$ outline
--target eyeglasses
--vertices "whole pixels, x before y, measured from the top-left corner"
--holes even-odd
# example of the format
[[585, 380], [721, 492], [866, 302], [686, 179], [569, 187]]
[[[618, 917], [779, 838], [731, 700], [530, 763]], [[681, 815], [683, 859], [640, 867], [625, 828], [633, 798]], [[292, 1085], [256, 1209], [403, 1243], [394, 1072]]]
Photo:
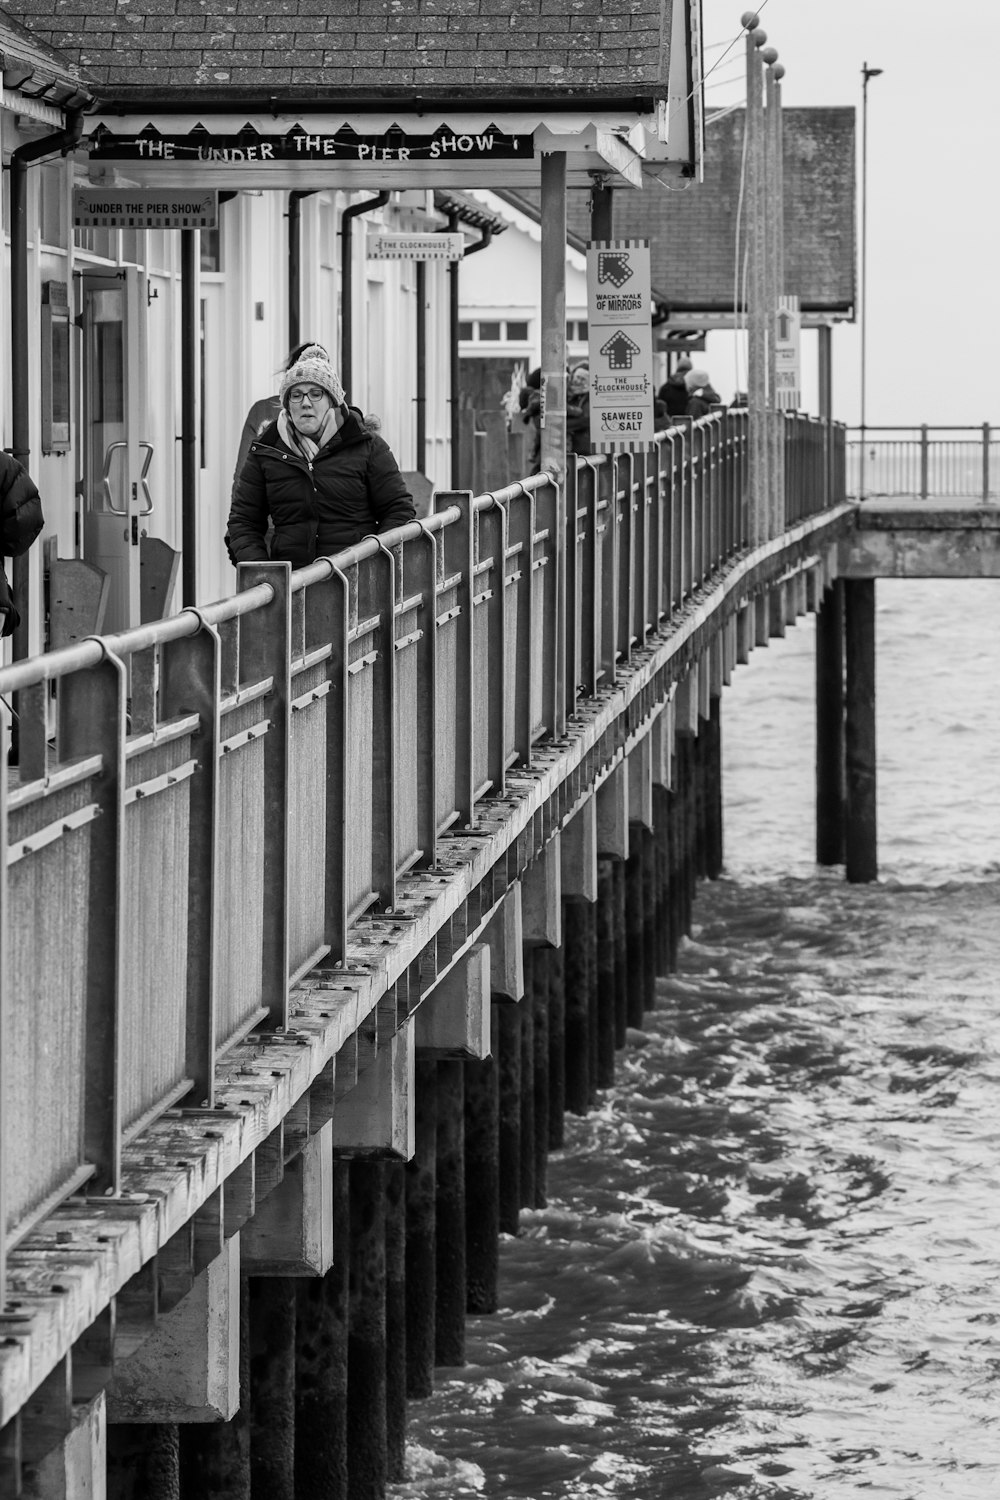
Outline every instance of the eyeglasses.
[[305, 391], [293, 391], [289, 397], [289, 403], [298, 406], [307, 401], [314, 406], [318, 405], [320, 401], [328, 396], [327, 392], [321, 389], [316, 388]]

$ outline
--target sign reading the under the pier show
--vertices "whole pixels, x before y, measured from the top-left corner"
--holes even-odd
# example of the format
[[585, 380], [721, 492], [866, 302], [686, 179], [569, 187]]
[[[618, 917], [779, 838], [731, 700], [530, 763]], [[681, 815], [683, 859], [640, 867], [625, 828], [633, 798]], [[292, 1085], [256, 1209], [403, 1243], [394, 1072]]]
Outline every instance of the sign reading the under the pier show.
[[379, 134], [358, 134], [347, 125], [330, 132], [298, 123], [283, 132], [263, 132], [248, 123], [232, 133], [211, 132], [201, 125], [186, 132], [164, 133], [150, 125], [137, 133], [117, 133], [102, 124], [90, 138], [89, 153], [91, 160], [125, 160], [252, 165], [271, 162], [310, 162], [335, 160], [373, 163], [440, 162], [501, 159], [534, 159], [533, 136], [509, 134], [491, 125], [479, 130], [465, 130], [442, 126], [430, 133], [412, 134], [396, 127]]
[[73, 221], [75, 227], [91, 227], [213, 229], [218, 226], [218, 192], [200, 189], [192, 193], [176, 190], [131, 188], [127, 189], [103, 188], [91, 189], [77, 188], [73, 195]]
[[590, 243], [587, 253], [590, 405], [590, 433], [593, 450], [600, 453], [643, 448], [652, 442], [655, 430], [651, 308], [651, 276], [649, 240], [616, 240]]

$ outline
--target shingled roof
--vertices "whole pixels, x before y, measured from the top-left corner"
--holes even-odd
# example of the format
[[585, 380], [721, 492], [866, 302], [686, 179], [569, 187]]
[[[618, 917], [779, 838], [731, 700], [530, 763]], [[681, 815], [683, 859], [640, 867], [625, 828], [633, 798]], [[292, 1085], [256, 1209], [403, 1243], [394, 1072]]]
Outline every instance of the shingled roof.
[[260, 96], [385, 103], [415, 99], [483, 102], [484, 98], [579, 101], [663, 98], [667, 85], [671, 7], [666, 0], [625, 0], [612, 7], [604, 0], [18, 0], [9, 7], [39, 39], [58, 50], [93, 79], [102, 103], [235, 101]]
[[63, 56], [42, 37], [37, 36], [0, 8], [0, 64], [5, 89], [18, 91], [22, 97], [38, 99], [58, 105], [78, 103], [89, 97], [84, 73], [78, 62]]

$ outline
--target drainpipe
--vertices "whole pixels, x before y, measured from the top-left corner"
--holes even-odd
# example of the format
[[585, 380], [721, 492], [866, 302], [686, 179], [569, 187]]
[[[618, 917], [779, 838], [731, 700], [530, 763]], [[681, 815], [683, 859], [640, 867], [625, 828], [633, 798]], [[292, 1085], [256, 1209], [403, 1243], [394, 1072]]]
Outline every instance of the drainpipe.
[[[27, 175], [29, 166], [56, 153], [64, 157], [75, 148], [82, 134], [84, 114], [80, 108], [66, 111], [66, 123], [63, 129], [16, 148], [10, 157], [10, 249], [12, 456], [27, 468], [31, 450], [30, 433], [29, 364]], [[21, 614], [21, 621], [12, 638], [13, 660], [25, 659], [28, 654], [28, 616], [30, 571], [27, 554], [13, 560], [13, 589]]]
[[426, 397], [427, 379], [426, 356], [426, 261], [419, 260], [415, 262], [416, 278], [416, 441], [415, 468], [421, 474], [426, 474]]
[[387, 189], [376, 196], [345, 208], [341, 216], [341, 333], [340, 372], [347, 399], [350, 400], [353, 371], [353, 323], [351, 297], [352, 222], [355, 218], [387, 203], [390, 195]]
[[[462, 261], [456, 260], [449, 263], [449, 324], [451, 415], [450, 424], [451, 464], [451, 482], [453, 490], [460, 488], [460, 417], [459, 390], [460, 382], [458, 329], [460, 308], [459, 293], [459, 271]], [[486, 248], [491, 243], [493, 232], [492, 227], [484, 227], [480, 241], [464, 249], [463, 259]], [[459, 224], [459, 215], [453, 212], [449, 216], [449, 232], [456, 232]]]
[[302, 199], [312, 196], [316, 190], [291, 190], [288, 197], [287, 257], [288, 261], [288, 349], [294, 348], [300, 343], [301, 331], [301, 213], [300, 206]]

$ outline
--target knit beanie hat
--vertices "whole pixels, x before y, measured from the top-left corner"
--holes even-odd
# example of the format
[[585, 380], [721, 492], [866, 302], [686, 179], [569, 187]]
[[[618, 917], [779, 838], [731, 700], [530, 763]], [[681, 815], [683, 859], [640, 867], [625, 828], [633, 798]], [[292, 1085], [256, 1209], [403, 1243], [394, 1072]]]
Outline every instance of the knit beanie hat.
[[692, 369], [692, 363], [687, 355], [681, 355], [677, 362], [674, 372], [676, 374], [682, 375]]
[[685, 384], [688, 391], [691, 392], [710, 384], [710, 378], [708, 373], [702, 370], [697, 370], [691, 369], [685, 376]]
[[285, 371], [279, 387], [279, 398], [283, 407], [287, 409], [289, 394], [294, 387], [304, 384], [315, 384], [326, 392], [335, 406], [341, 405], [345, 398], [344, 388], [338, 374], [333, 368], [325, 351], [319, 345], [312, 345], [303, 350], [296, 362]]

